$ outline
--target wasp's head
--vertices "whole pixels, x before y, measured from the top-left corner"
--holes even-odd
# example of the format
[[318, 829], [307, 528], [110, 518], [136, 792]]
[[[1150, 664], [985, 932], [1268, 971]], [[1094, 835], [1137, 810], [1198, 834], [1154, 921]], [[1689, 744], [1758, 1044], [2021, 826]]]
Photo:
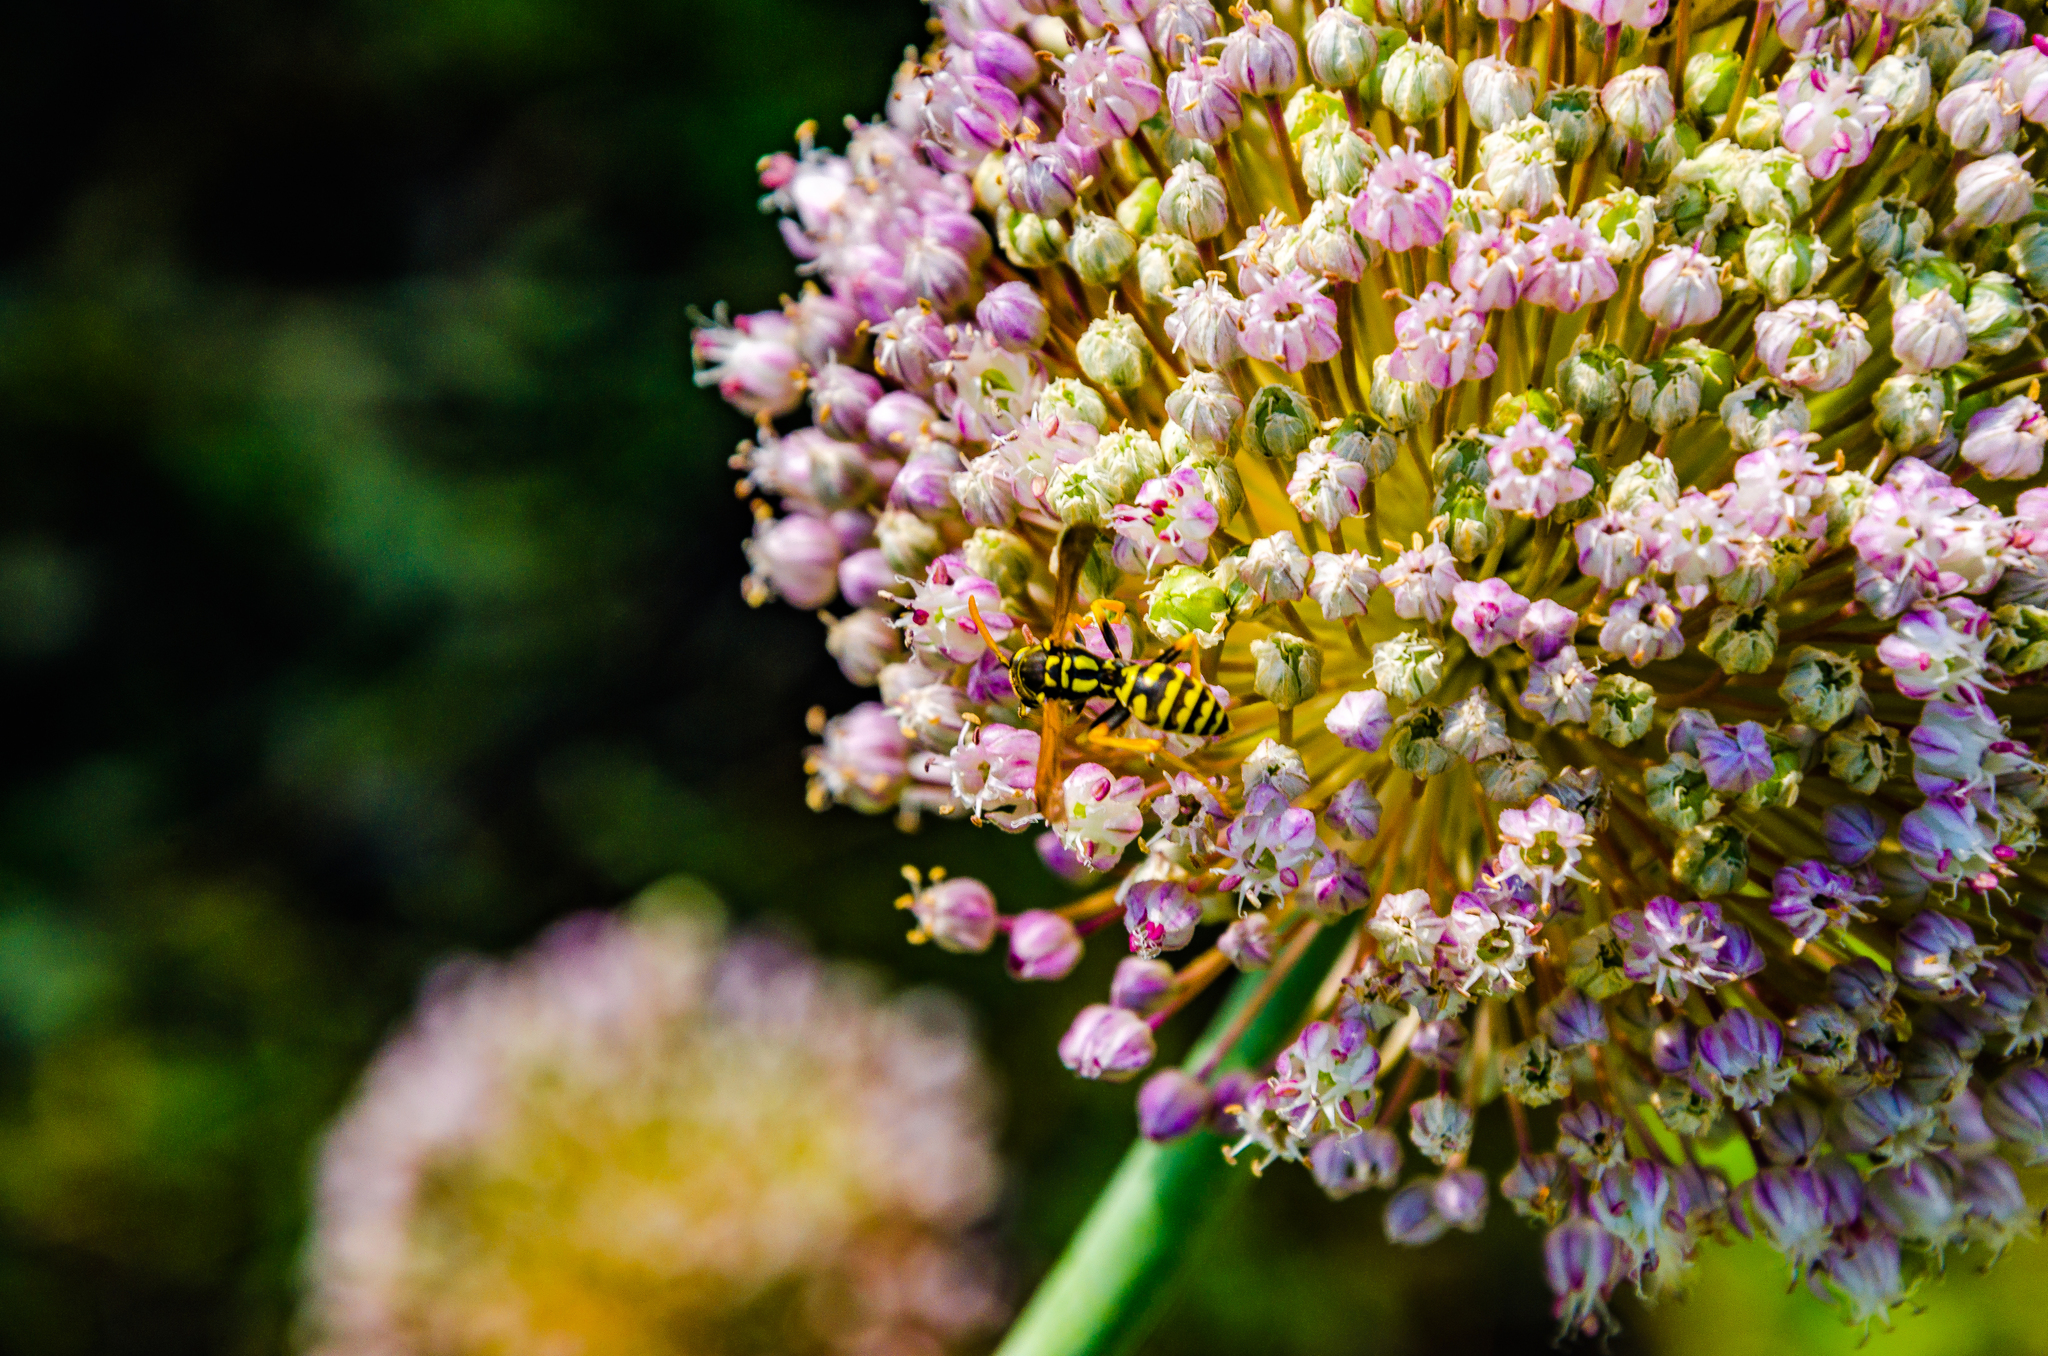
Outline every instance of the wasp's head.
[[1021, 706], [1028, 709], [1044, 704], [1047, 660], [1047, 652], [1043, 646], [1034, 644], [1020, 649], [1011, 659], [1009, 669], [1012, 683]]

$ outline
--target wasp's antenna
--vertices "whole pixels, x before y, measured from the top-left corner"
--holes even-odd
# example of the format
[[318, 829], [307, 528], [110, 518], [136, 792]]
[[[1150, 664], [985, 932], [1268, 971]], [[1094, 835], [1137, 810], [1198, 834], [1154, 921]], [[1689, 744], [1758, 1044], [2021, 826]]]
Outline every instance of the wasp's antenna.
[[996, 657], [1006, 665], [1010, 662], [1010, 657], [1004, 653], [987, 627], [980, 614], [976, 597], [970, 593], [967, 600], [969, 613], [975, 628]]

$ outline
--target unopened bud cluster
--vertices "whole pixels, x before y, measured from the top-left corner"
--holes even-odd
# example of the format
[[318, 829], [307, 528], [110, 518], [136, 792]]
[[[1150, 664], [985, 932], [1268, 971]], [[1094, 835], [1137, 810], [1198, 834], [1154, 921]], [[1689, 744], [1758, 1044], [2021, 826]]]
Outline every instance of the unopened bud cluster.
[[[829, 720], [811, 762], [813, 801], [1039, 832], [1047, 864], [1094, 891], [1064, 910], [1005, 916], [977, 882], [916, 885], [917, 936], [963, 952], [1002, 946], [1020, 978], [1063, 977], [1100, 933], [1123, 936], [1135, 959], [1059, 1047], [1083, 1077], [1133, 1079], [1146, 1135], [1225, 1134], [1253, 1163], [1300, 1162], [1334, 1196], [1385, 1189], [1385, 1228], [1404, 1244], [1480, 1227], [1494, 1194], [1544, 1230], [1543, 1263], [1567, 1329], [1600, 1330], [1616, 1285], [1668, 1291], [1708, 1236], [1762, 1237], [1855, 1323], [1883, 1319], [1961, 1243], [1996, 1252], [2036, 1227], [2014, 1167], [2048, 1160], [2048, 891], [2036, 860], [2048, 659], [2048, 417], [2038, 403], [2048, 212], [2031, 173], [2048, 109], [2040, 15], [1948, 1], [1713, 6], [1701, 0], [1510, 0], [1218, 10], [1208, 0], [936, 5], [940, 41], [901, 70], [884, 120], [851, 126], [848, 148], [764, 160], [762, 182], [811, 283], [782, 309], [699, 330], [700, 374], [761, 425], [737, 461], [759, 506], [748, 594], [826, 610], [832, 654], [880, 698]], [[1052, 803], [1039, 803], [1041, 715], [1019, 703], [1005, 660], [1032, 640], [1107, 650], [1101, 625], [1052, 615], [1060, 538], [1090, 542], [1079, 600], [1121, 605], [1120, 654], [1169, 660], [1228, 707], [1231, 732], [1212, 741], [1128, 722], [1113, 741], [1080, 732], [1108, 699], [1067, 714]], [[1336, 929], [1342, 957], [1279, 1060], [1250, 1079], [1205, 1064], [1158, 1071], [1155, 1032], [1224, 971], [1292, 968]], [[1507, 1102], [1519, 1154], [1473, 1162], [1474, 1124]]]

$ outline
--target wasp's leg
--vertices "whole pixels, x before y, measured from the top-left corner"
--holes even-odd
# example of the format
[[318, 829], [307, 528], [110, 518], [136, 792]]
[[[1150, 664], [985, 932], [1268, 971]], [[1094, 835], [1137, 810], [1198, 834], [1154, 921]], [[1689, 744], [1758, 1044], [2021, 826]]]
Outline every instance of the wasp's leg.
[[1094, 718], [1086, 729], [1091, 732], [1102, 730], [1112, 732], [1121, 727], [1130, 717], [1130, 711], [1119, 703], [1111, 705]]
[[1126, 612], [1125, 606], [1115, 599], [1096, 599], [1090, 606], [1090, 615], [1096, 623], [1105, 645], [1113, 658], [1121, 662], [1123, 658], [1118, 642], [1111, 628], [1113, 623], [1122, 620]]
[[[1099, 731], [1091, 731], [1087, 737], [1089, 742], [1097, 746], [1150, 755], [1156, 755], [1162, 752], [1164, 747], [1163, 741], [1157, 738], [1143, 739], [1124, 738]], [[1175, 761], [1180, 766], [1186, 766]]]

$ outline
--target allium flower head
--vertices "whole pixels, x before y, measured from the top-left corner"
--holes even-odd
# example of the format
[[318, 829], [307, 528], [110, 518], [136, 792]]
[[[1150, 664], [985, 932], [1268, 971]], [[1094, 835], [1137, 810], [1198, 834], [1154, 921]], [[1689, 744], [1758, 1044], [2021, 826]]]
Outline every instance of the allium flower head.
[[710, 911], [659, 886], [632, 915], [572, 917], [511, 962], [452, 961], [428, 983], [416, 1016], [380, 1053], [322, 1147], [308, 1265], [310, 1349], [323, 1353], [665, 1350], [680, 1342], [721, 1344], [759, 1336], [759, 1295], [787, 1288], [792, 1348], [966, 1350], [1002, 1317], [993, 1270], [966, 1233], [991, 1208], [998, 1183], [987, 1081], [959, 1014], [929, 993], [882, 1001], [867, 983], [766, 936], [723, 939]]
[[[1536, 1224], [1564, 1325], [1598, 1330], [1620, 1281], [1665, 1293], [1707, 1237], [1759, 1237], [1858, 1323], [1887, 1315], [1942, 1251], [2023, 1231], [1999, 1165], [2048, 1156], [2048, 955], [2035, 924], [2048, 638], [2048, 437], [2031, 334], [2048, 301], [2048, 233], [2032, 178], [2048, 120], [2048, 64], [2018, 15], [1906, 0], [1672, 7], [1659, 0], [1571, 0], [1564, 23], [1527, 0], [1479, 0], [1480, 25], [1425, 0], [1381, 0], [1382, 29], [1335, 5], [1231, 9], [1198, 0], [938, 5], [946, 37], [898, 76], [893, 118], [764, 163], [763, 180], [811, 286], [800, 302], [698, 333], [701, 368], [754, 425], [737, 465], [757, 517], [746, 596], [825, 613], [831, 653], [882, 698], [820, 723], [811, 801], [1045, 833], [1049, 861], [1090, 890], [1065, 909], [989, 918], [979, 895], [925, 901], [959, 951], [1001, 936], [1020, 978], [1063, 979], [1089, 946], [1131, 947], [1144, 966], [1078, 1012], [1063, 1053], [1084, 1076], [1121, 1077], [1183, 1043], [1150, 1036], [1226, 971], [1313, 1002], [1283, 1019], [1305, 1042], [1252, 1074], [1148, 1069], [1140, 1125], [1161, 1141], [1225, 1118], [1253, 1163], [1301, 1162], [1333, 1196], [1389, 1189], [1378, 1218], [1405, 1245], [1479, 1225], [1495, 1167], [1466, 1161], [1497, 1087], [1526, 1114], [1503, 1195]], [[1030, 645], [1084, 650], [1118, 681], [1019, 701]], [[1737, 1181], [1728, 1144], [1772, 1159]]]

